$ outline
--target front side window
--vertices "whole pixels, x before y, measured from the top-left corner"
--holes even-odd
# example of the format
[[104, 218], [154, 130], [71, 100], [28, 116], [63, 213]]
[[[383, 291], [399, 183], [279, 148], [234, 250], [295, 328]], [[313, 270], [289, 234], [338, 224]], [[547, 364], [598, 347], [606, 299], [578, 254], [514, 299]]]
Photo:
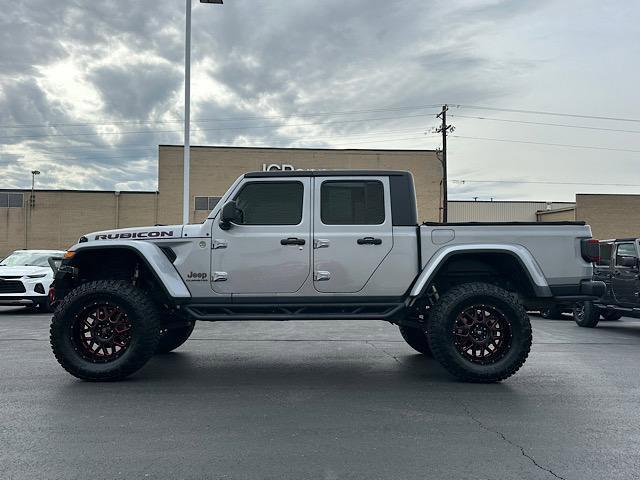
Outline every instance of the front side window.
[[618, 245], [616, 253], [616, 265], [621, 265], [621, 257], [631, 257], [636, 258], [637, 254], [635, 244], [631, 243], [624, 243]]
[[324, 181], [321, 187], [321, 219], [323, 224], [328, 225], [378, 225], [384, 223], [385, 219], [384, 194], [383, 184], [379, 181]]
[[299, 182], [253, 182], [245, 184], [235, 198], [236, 204], [243, 214], [243, 220], [241, 224], [248, 225], [298, 225], [302, 220], [304, 186]]

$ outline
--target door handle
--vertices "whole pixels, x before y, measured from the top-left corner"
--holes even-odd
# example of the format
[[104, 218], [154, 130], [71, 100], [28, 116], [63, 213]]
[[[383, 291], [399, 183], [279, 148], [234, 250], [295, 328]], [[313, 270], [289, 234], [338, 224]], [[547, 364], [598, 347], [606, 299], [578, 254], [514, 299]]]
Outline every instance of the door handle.
[[382, 243], [382, 239], [378, 238], [370, 237], [363, 237], [365, 238], [360, 238], [357, 240], [357, 244], [360, 245], [381, 245]]
[[285, 239], [281, 239], [280, 244], [283, 245], [305, 245], [306, 241], [303, 239], [295, 237], [290, 237]]

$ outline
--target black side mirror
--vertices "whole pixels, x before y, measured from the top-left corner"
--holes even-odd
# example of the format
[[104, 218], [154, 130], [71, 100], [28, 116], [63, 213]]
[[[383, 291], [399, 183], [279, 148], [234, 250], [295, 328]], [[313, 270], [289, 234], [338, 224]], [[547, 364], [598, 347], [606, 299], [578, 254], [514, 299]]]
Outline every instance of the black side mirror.
[[243, 223], [243, 214], [242, 210], [238, 208], [235, 201], [229, 201], [223, 206], [221, 214], [220, 227], [224, 230], [229, 230], [232, 223]]
[[638, 260], [636, 257], [628, 256], [623, 256], [619, 257], [619, 265], [623, 267], [629, 267], [633, 268], [638, 266]]

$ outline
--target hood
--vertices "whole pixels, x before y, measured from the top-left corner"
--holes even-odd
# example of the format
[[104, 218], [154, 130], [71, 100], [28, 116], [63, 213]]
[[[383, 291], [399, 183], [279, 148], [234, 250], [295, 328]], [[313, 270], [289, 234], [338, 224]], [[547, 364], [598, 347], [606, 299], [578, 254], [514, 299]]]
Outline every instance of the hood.
[[7, 277], [19, 277], [28, 275], [32, 275], [53, 274], [53, 270], [49, 267], [35, 266], [0, 266], [0, 279]]
[[99, 240], [142, 240], [179, 239], [182, 235], [183, 225], [171, 225], [167, 226], [159, 226], [139, 227], [107, 230], [94, 232], [84, 235], [81, 239], [80, 243], [88, 242]]

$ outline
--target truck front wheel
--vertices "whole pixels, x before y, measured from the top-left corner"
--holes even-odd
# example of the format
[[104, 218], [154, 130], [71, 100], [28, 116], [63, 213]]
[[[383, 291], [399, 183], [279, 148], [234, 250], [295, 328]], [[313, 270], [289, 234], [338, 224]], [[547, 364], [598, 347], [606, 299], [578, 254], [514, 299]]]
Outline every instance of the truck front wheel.
[[444, 293], [430, 311], [428, 323], [428, 338], [434, 356], [446, 370], [463, 381], [485, 383], [501, 381], [516, 373], [526, 361], [532, 344], [532, 335], [530, 321], [523, 307], [510, 292], [491, 284], [476, 282], [457, 286]]
[[421, 329], [412, 327], [400, 326], [399, 329], [402, 336], [408, 345], [418, 352], [428, 356], [432, 356], [431, 350], [429, 346], [427, 337], [425, 332]]
[[50, 330], [50, 340], [54, 355], [60, 364], [66, 371], [80, 379], [91, 381], [110, 381], [123, 379], [143, 367], [153, 355], [157, 347], [161, 329], [158, 311], [155, 305], [146, 294], [128, 282], [120, 280], [103, 280], [84, 283], [73, 290], [62, 300], [53, 317]]

